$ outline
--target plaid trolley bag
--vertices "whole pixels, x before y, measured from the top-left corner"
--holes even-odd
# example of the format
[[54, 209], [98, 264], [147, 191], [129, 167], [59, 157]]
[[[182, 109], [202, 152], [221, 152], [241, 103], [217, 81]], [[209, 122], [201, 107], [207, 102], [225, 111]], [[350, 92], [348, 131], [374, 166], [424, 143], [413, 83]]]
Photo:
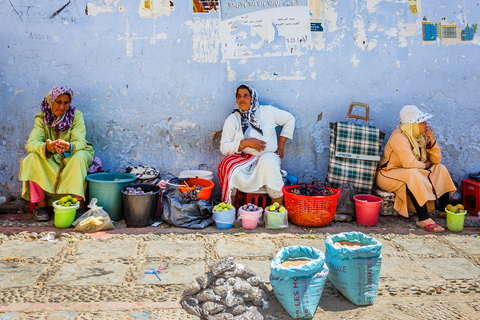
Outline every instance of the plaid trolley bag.
[[[344, 183], [350, 183], [355, 189], [356, 193], [361, 194], [370, 194], [373, 186], [377, 163], [380, 159], [380, 154], [385, 134], [375, 127], [368, 125], [369, 117], [369, 105], [357, 102], [352, 102], [348, 112], [346, 122], [342, 122], [330, 123], [330, 143], [329, 147], [330, 151], [328, 171], [325, 181], [326, 185], [333, 188], [338, 188]], [[351, 114], [352, 110], [355, 105], [365, 107], [366, 111], [365, 117]], [[366, 121], [366, 125], [361, 125], [354, 123], [347, 123], [350, 118], [362, 119]]]

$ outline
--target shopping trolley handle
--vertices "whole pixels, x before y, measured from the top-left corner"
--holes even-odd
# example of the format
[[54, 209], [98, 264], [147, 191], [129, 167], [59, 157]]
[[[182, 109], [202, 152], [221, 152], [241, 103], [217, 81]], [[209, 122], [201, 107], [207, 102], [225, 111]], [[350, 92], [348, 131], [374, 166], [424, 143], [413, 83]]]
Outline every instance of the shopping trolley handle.
[[[364, 103], [356, 102], [352, 102], [349, 108], [349, 109], [346, 120], [347, 121], [351, 118], [359, 119], [362, 120], [366, 121], [367, 126], [369, 122], [369, 105], [368, 105]], [[353, 115], [351, 114], [354, 106], [361, 106], [365, 108], [365, 116], [355, 115]]]

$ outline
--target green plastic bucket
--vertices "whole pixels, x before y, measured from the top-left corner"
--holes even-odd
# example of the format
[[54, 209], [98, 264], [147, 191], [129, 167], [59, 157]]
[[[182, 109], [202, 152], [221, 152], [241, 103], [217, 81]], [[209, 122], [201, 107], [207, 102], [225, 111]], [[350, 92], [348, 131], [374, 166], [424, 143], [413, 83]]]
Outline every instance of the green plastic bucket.
[[459, 232], [463, 231], [464, 223], [464, 219], [467, 212], [466, 209], [464, 212], [460, 213], [455, 213], [445, 209], [447, 214], [447, 229], [453, 232]]
[[75, 218], [76, 212], [76, 211], [79, 207], [79, 203], [78, 203], [74, 206], [67, 207], [61, 206], [58, 205], [58, 200], [53, 203], [54, 211], [54, 223], [55, 227], [60, 228], [69, 228], [72, 224]]
[[94, 197], [98, 200], [97, 205], [103, 208], [104, 211], [108, 213], [112, 221], [118, 221], [124, 218], [123, 201], [121, 189], [136, 180], [135, 175], [124, 173], [110, 173], [106, 172], [104, 173], [96, 173], [87, 175], [86, 179], [88, 182], [88, 187], [89, 203]]

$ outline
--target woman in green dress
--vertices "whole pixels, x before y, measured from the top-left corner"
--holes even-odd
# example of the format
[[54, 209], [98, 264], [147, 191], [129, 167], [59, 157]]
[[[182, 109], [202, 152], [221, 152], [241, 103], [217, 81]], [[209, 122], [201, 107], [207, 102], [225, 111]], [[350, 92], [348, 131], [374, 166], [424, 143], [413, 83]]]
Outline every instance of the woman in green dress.
[[23, 181], [22, 198], [37, 204], [34, 213], [34, 219], [40, 221], [50, 220], [46, 207], [58, 197], [66, 194], [75, 196], [80, 203], [80, 208], [84, 208], [86, 183], [85, 179], [89, 167], [92, 163], [94, 154], [93, 146], [86, 139], [86, 130], [82, 112], [71, 105], [73, 92], [69, 87], [61, 86], [52, 89], [42, 102], [41, 111], [36, 115], [34, 127], [26, 144], [26, 149], [29, 154], [21, 162], [19, 178]]

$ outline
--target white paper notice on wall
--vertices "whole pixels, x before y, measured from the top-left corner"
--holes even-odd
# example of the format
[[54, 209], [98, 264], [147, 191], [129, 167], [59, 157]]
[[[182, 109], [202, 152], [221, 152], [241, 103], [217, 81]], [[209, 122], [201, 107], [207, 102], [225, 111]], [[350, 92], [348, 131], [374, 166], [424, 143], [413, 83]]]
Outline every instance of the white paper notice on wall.
[[248, 0], [226, 0], [220, 2], [220, 8], [222, 51], [225, 59], [298, 55], [306, 53], [311, 47], [310, 16], [308, 4], [308, 0], [260, 0], [256, 1]]

